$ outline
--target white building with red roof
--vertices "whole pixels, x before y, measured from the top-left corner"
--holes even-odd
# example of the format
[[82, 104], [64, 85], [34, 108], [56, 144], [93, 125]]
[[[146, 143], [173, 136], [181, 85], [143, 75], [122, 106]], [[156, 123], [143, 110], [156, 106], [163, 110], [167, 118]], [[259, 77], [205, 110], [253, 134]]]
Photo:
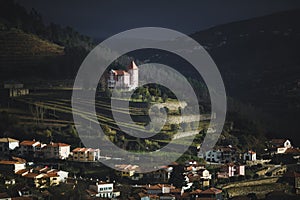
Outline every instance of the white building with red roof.
[[19, 145], [19, 154], [23, 156], [26, 155], [30, 155], [34, 157], [38, 157], [41, 156], [43, 147], [47, 146], [45, 145], [47, 144], [42, 144], [41, 142], [33, 140], [23, 140]]
[[286, 139], [272, 139], [270, 142], [270, 146], [271, 146], [270, 150], [277, 153], [278, 154], [286, 153], [285, 152], [286, 150], [293, 147], [292, 146], [292, 145], [290, 140]]
[[74, 161], [87, 162], [94, 162], [99, 160], [100, 158], [100, 149], [84, 148], [76, 148], [71, 152], [70, 156], [70, 159]]
[[43, 148], [44, 156], [47, 159], [67, 159], [70, 153], [70, 146], [69, 144], [61, 143], [56, 143], [50, 142], [50, 144], [47, 144], [47, 146]]
[[7, 153], [9, 153], [9, 151], [13, 150], [18, 147], [19, 147], [19, 141], [15, 139], [7, 137], [8, 138], [0, 138], [0, 152]]
[[95, 196], [98, 197], [102, 198], [113, 199], [120, 196], [120, 191], [114, 189], [114, 185], [113, 183], [103, 182], [98, 182], [94, 185], [90, 185], [88, 189], [95, 192]]
[[256, 159], [256, 152], [255, 152], [251, 150], [250, 150], [246, 152], [245, 152], [243, 156], [244, 161], [255, 161]]
[[138, 68], [134, 61], [132, 61], [130, 65], [127, 67], [127, 71], [123, 70], [110, 70], [107, 82], [108, 88], [112, 89], [115, 88], [130, 90], [134, 89], [138, 87], [138, 78], [139, 80]]

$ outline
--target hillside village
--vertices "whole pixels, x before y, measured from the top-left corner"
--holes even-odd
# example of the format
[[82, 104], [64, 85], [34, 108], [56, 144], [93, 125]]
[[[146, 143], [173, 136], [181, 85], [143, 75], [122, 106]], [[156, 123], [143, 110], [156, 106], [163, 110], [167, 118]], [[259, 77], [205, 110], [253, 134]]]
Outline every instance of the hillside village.
[[[111, 170], [103, 176], [85, 177], [71, 170], [64, 166], [74, 166], [88, 170], [96, 167], [100, 171], [106, 167], [100, 163], [101, 159], [105, 159], [105, 155], [101, 155], [101, 149], [84, 148], [78, 147], [71, 149], [70, 145], [61, 142], [45, 144], [39, 141], [31, 140], [20, 141], [13, 138], [0, 138], [0, 146], [1, 158], [0, 162], [1, 176], [1, 188], [7, 188], [7, 192], [0, 193], [0, 198], [19, 197], [27, 197], [33, 199], [40, 196], [49, 196], [61, 187], [74, 187], [84, 193], [84, 199], [95, 199], [100, 198], [117, 199], [199, 199], [234, 199], [239, 196], [244, 196], [244, 199], [253, 199], [253, 196], [266, 198], [274, 192], [287, 191], [291, 194], [300, 194], [300, 181], [299, 164], [300, 152], [299, 148], [293, 147], [291, 141], [287, 139], [274, 139], [266, 142], [266, 152], [258, 155], [255, 151], [240, 152], [232, 146], [222, 147], [216, 147], [202, 155], [198, 154], [202, 161], [188, 160], [182, 163], [171, 163], [154, 172], [143, 174], [139, 173], [139, 166], [126, 163], [114, 166], [119, 170]], [[251, 193], [246, 187], [252, 186]], [[61, 193], [60, 195], [67, 198], [66, 194]], [[84, 186], [78, 186], [82, 181]], [[124, 192], [124, 186], [126, 189], [126, 198]], [[235, 190], [238, 184], [239, 191]], [[260, 188], [266, 188], [263, 192]]]
[[[73, 89], [74, 79], [83, 60], [102, 38], [93, 38], [81, 34], [71, 27], [44, 21], [48, 16], [43, 16], [34, 9], [30, 10], [12, 0], [5, 0], [0, 2], [0, 175], [0, 200], [63, 199], [70, 200], [85, 199], [168, 200], [278, 200], [298, 200], [300, 195], [300, 155], [298, 129], [300, 88], [298, 51], [300, 34], [299, 23], [300, 10], [292, 10], [261, 17], [215, 26], [189, 35], [206, 49], [218, 66], [226, 87], [228, 106], [226, 122], [218, 142], [212, 149], [206, 152], [200, 151], [201, 145], [206, 134], [215, 132], [214, 128], [207, 128], [212, 116], [216, 118], [215, 113], [210, 113], [210, 103], [209, 94], [199, 75], [189, 68], [189, 63], [167, 52], [145, 51], [122, 56], [108, 67], [107, 74], [101, 77], [96, 91], [95, 108], [98, 112], [98, 120], [107, 137], [120, 148], [129, 151], [157, 151], [171, 140], [177, 139], [177, 145], [184, 145], [186, 137], [196, 136], [191, 146], [179, 159], [164, 166], [157, 166], [156, 171], [141, 174], [141, 168], [128, 160], [121, 160], [104, 153], [107, 146], [91, 147], [83, 144], [74, 126], [73, 115], [81, 116], [82, 113], [72, 110], [71, 99]], [[183, 73], [197, 93], [201, 115], [200, 122], [194, 120], [195, 116], [180, 116], [184, 109], [194, 110], [182, 102], [178, 102], [172, 91], [157, 85], [142, 86], [138, 63], [163, 63]], [[137, 139], [124, 134], [112, 118], [110, 100], [112, 89], [119, 89], [115, 97], [121, 104], [129, 99], [123, 99], [121, 92], [136, 90], [130, 100], [130, 108], [129, 113], [135, 123], [142, 126], [149, 122], [149, 113], [168, 113], [166, 124], [159, 133], [150, 139]], [[112, 169], [101, 162], [110, 159], [120, 160]], [[124, 107], [116, 107], [115, 112], [124, 113]], [[134, 17], [141, 18], [146, 15], [136, 15], [140, 11], [135, 9]], [[124, 121], [123, 127], [136, 127]], [[91, 102], [82, 100], [82, 104], [90, 106]], [[112, 8], [115, 17], [117, 18], [116, 8]], [[183, 130], [185, 134], [177, 134], [178, 130]], [[84, 129], [91, 131], [91, 124]], [[100, 31], [107, 32], [104, 27]], [[156, 3], [150, 3], [159, 8]], [[71, 14], [71, 8], [66, 14]]]
[[[73, 195], [80, 195], [80, 199], [139, 199], [143, 200], [158, 199], [195, 199], [199, 200], [216, 199], [270, 199], [284, 193], [290, 198], [296, 198], [300, 193], [300, 149], [294, 146], [291, 140], [282, 138], [260, 141], [260, 144], [264, 144], [264, 149], [257, 152], [258, 147], [252, 145], [247, 148], [238, 147], [231, 139], [232, 135], [222, 135], [220, 140], [215, 147], [206, 152], [199, 152], [203, 136], [207, 133], [213, 133], [215, 129], [204, 126], [191, 134], [197, 137], [190, 151], [177, 161], [165, 166], [157, 166], [158, 170], [150, 173], [141, 173], [139, 166], [123, 160], [115, 166], [115, 170], [109, 168], [100, 162], [106, 159], [117, 159], [104, 154], [101, 148], [84, 147], [82, 143], [78, 142], [78, 136], [71, 126], [63, 126], [53, 123], [53, 115], [58, 116], [70, 110], [58, 110], [56, 106], [64, 105], [60, 102], [55, 105], [55, 111], [51, 105], [55, 100], [49, 100], [32, 105], [32, 101], [23, 101], [27, 98], [39, 95], [39, 91], [34, 90], [30, 91], [23, 84], [7, 83], [2, 90], [9, 102], [24, 105], [30, 104], [30, 110], [35, 117], [36, 123], [31, 127], [38, 127], [37, 132], [28, 134], [0, 138], [0, 190], [0, 198], [25, 198], [30, 199], [59, 197], [63, 199], [77, 198]], [[146, 142], [146, 148], [156, 150], [167, 141], [160, 138], [181, 129], [190, 133], [188, 129], [195, 125], [193, 117], [186, 116], [179, 121], [178, 117], [182, 109], [186, 109], [184, 102], [177, 102], [169, 97], [161, 98], [156, 98], [155, 92], [162, 94], [158, 89], [145, 88], [133, 98], [132, 102], [136, 103], [135, 110], [139, 117], [146, 114], [141, 110], [149, 107], [138, 108], [143, 104], [148, 104], [160, 102], [161, 106], [155, 113], [165, 108], [170, 116], [166, 126], [156, 142]], [[125, 90], [131, 90], [137, 88], [138, 72], [138, 66], [132, 61], [126, 69], [132, 72], [128, 73], [124, 70], [112, 70], [108, 72], [107, 87]], [[105, 124], [102, 128], [112, 141], [125, 141], [127, 137], [118, 138], [122, 133], [114, 126]], [[201, 124], [205, 124], [210, 117], [203, 114]], [[129, 143], [122, 148], [131, 147], [133, 143]], [[183, 142], [186, 135], [179, 139]], [[100, 107], [106, 107], [101, 102]], [[233, 129], [231, 124], [229, 130]], [[109, 121], [106, 118], [103, 122]]]

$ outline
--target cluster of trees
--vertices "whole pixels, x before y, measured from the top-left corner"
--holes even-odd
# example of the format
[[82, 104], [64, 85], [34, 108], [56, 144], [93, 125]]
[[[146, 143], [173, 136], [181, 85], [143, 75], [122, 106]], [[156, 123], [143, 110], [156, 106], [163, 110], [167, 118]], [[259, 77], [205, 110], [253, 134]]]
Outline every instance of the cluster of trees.
[[174, 94], [170, 91], [164, 87], [156, 84], [148, 84], [148, 85], [141, 87], [140, 87], [136, 90], [132, 96], [132, 99], [142, 99], [142, 101], [147, 102], [166, 102], [169, 97], [174, 98], [175, 98]]

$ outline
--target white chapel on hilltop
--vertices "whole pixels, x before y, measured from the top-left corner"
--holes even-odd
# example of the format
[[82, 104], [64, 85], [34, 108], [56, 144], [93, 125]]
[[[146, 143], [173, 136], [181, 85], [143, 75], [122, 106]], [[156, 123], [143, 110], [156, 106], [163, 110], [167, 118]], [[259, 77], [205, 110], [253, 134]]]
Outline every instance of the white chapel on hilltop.
[[107, 83], [108, 88], [112, 89], [115, 88], [123, 89], [128, 90], [132, 90], [138, 87], [138, 79], [139, 75], [138, 72], [138, 68], [134, 61], [132, 61], [130, 65], [127, 67], [127, 71], [123, 70], [113, 70], [113, 69], [109, 71]]

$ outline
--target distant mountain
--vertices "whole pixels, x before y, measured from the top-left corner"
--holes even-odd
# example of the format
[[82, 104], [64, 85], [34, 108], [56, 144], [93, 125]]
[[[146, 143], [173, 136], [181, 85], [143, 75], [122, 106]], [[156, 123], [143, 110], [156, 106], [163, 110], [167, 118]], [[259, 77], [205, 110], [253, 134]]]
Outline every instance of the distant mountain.
[[[202, 31], [191, 34], [191, 37], [198, 41], [209, 53], [217, 65], [223, 78], [228, 96], [232, 97], [229, 104], [230, 111], [238, 112], [241, 115], [247, 115], [250, 125], [254, 121], [261, 121], [269, 124], [266, 131], [270, 132], [271, 137], [282, 137], [282, 133], [287, 137], [291, 137], [298, 144], [300, 144], [300, 139], [296, 134], [298, 133], [300, 114], [300, 53], [299, 49], [300, 45], [300, 10], [292, 10], [247, 20], [221, 25]], [[169, 53], [155, 50], [144, 50], [132, 53], [131, 56], [136, 58], [145, 63], [162, 63], [173, 67], [190, 77], [196, 80], [201, 80], [197, 74], [187, 62], [177, 56], [174, 56]]]
[[300, 27], [299, 23], [300, 15], [300, 10], [293, 10], [253, 19], [218, 26], [205, 31], [198, 32], [190, 35], [195, 39], [201, 43], [208, 50], [220, 69], [227, 84], [227, 90], [231, 93], [241, 97], [245, 94], [261, 92], [261, 95], [266, 94], [265, 88], [267, 87], [267, 93], [271, 94], [281, 93], [280, 88], [284, 90], [282, 84], [288, 87], [284, 89], [293, 89], [292, 85], [297, 86], [300, 77], [296, 74], [300, 69], [300, 53], [298, 49], [300, 44]]
[[274, 14], [268, 16], [222, 25], [203, 31], [192, 34], [192, 37], [201, 43], [209, 52], [219, 68], [223, 76], [228, 94], [234, 98], [239, 99], [243, 102], [249, 103], [269, 114], [278, 120], [278, 123], [271, 126], [278, 127], [277, 132], [286, 134], [286, 137], [292, 137], [300, 143], [299, 137], [295, 137], [298, 132], [300, 115], [300, 26], [299, 22], [300, 16], [300, 10], [293, 10]]

